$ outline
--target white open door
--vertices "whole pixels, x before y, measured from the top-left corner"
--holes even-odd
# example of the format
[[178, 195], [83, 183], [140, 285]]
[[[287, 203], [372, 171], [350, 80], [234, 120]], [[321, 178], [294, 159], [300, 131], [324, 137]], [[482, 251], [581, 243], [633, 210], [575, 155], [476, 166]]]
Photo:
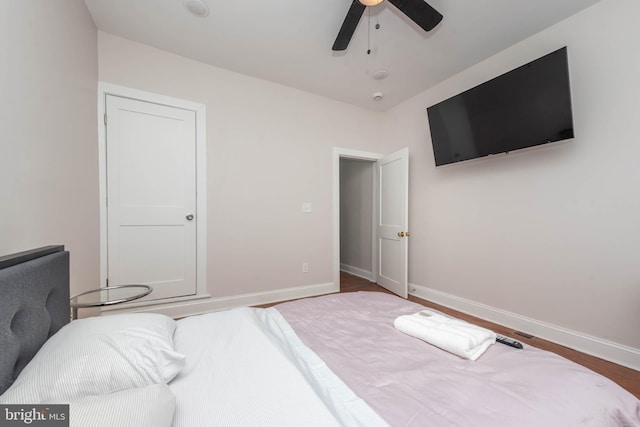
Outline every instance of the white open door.
[[407, 147], [377, 161], [378, 201], [376, 216], [378, 261], [377, 272], [377, 281], [379, 285], [404, 298], [408, 297], [408, 262], [407, 258], [408, 248], [408, 165], [409, 151]]
[[106, 141], [107, 185], [107, 255], [108, 285], [135, 284], [147, 284], [153, 287], [153, 292], [146, 299], [158, 299], [196, 294], [196, 123], [194, 111], [109, 95], [106, 100], [107, 137]]

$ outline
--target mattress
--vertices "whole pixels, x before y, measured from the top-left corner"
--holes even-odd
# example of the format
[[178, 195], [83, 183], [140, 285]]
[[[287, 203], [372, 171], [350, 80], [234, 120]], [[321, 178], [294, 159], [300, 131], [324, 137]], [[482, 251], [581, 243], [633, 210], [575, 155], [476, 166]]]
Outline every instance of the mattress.
[[416, 313], [425, 307], [397, 297], [377, 292], [358, 292], [330, 295], [279, 304], [275, 306], [305, 345], [318, 355], [336, 375], [386, 421], [393, 426], [535, 426], [640, 426], [640, 401], [612, 381], [558, 355], [526, 345], [521, 350], [495, 343], [476, 361], [465, 360], [422, 341], [399, 332], [393, 326], [394, 319], [399, 315]]

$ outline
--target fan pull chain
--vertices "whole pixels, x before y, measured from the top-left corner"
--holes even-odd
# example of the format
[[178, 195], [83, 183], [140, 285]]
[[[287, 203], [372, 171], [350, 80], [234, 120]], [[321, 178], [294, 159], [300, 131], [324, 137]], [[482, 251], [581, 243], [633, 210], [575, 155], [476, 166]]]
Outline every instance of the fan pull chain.
[[[371, 51], [371, 9], [372, 8], [368, 7], [368, 44], [367, 55], [370, 55]], [[376, 16], [376, 23], [374, 28], [378, 31], [381, 27], [381, 26], [379, 22], [379, 17]]]
[[370, 55], [371, 51], [371, 7], [368, 7], [368, 44], [367, 55]]

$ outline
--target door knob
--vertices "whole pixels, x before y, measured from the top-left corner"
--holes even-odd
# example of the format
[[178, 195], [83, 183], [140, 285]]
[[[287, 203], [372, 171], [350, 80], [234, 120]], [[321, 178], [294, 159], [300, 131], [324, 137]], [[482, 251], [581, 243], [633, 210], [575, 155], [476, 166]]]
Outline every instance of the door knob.
[[194, 215], [193, 214], [190, 214], [186, 215], [186, 218], [188, 221], [192, 221], [194, 219]]
[[403, 237], [405, 236], [405, 232], [399, 232], [397, 233], [398, 237]]

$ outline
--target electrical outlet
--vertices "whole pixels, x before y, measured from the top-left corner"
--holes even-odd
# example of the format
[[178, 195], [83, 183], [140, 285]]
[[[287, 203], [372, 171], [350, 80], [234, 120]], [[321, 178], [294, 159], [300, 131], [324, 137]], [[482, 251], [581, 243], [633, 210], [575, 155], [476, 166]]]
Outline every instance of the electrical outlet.
[[309, 271], [309, 264], [308, 262], [304, 262], [302, 265], [302, 272], [304, 273], [308, 273]]

